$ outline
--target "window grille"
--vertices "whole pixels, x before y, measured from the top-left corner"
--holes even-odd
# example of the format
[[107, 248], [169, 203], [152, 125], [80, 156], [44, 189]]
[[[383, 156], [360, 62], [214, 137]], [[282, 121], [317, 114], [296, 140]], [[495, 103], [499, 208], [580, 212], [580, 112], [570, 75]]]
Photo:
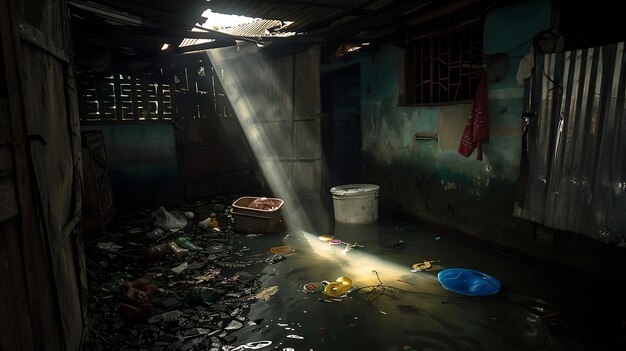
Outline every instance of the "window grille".
[[406, 51], [406, 104], [433, 104], [471, 100], [475, 94], [480, 78], [480, 73], [482, 69], [483, 21], [481, 20], [458, 27], [454, 29], [434, 34], [419, 35], [411, 34]]
[[172, 120], [172, 92], [169, 84], [158, 82], [150, 82], [146, 79], [120, 74], [98, 74], [90, 72], [78, 75], [79, 110], [81, 122], [98, 122], [109, 121], [113, 122], [134, 121], [147, 121]]

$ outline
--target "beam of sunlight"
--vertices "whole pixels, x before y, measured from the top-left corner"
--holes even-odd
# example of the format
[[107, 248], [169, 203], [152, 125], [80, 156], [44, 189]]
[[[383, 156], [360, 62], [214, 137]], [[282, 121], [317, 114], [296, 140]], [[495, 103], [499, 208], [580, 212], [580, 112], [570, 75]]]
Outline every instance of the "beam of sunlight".
[[[270, 62], [263, 57], [256, 45], [250, 44], [240, 44], [234, 47], [206, 50], [207, 54], [218, 74], [220, 81], [267, 181], [274, 194], [286, 202], [283, 210], [288, 226], [294, 231], [310, 228], [311, 222], [303, 212], [298, 210], [299, 199], [294, 188], [288, 167], [293, 167], [288, 159], [295, 157], [291, 137], [292, 119], [298, 116], [284, 116], [284, 111], [291, 111], [293, 98], [285, 93], [278, 76], [274, 72]], [[309, 135], [299, 135], [299, 138], [313, 138]]]
[[[311, 219], [298, 207], [299, 199], [290, 178], [289, 162], [282, 162], [295, 154], [290, 136], [291, 130], [287, 131], [282, 128], [291, 128], [292, 118], [296, 119], [301, 116], [285, 116], [285, 111], [293, 111], [292, 96], [285, 93], [279, 73], [274, 71], [271, 63], [263, 57], [256, 45], [250, 44], [241, 44], [236, 46], [207, 50], [207, 54], [218, 74], [219, 79], [232, 106], [263, 173], [273, 193], [286, 202], [283, 209], [287, 224], [292, 232], [289, 245], [307, 253], [309, 263], [330, 266], [328, 279], [335, 279], [340, 276], [350, 277], [355, 285], [362, 286], [377, 285], [379, 281], [374, 272], [378, 273], [385, 285], [408, 287], [399, 281], [403, 277], [412, 283], [437, 288], [436, 278], [429, 274], [410, 273], [410, 268], [395, 264], [373, 254], [369, 254], [359, 250], [346, 250], [346, 244], [331, 245], [318, 239], [319, 234], [311, 234]], [[298, 138], [314, 138], [305, 133]], [[301, 113], [295, 108], [294, 115]], [[308, 140], [312, 143], [320, 141]]]
[[334, 267], [332, 271], [333, 276], [329, 276], [328, 279], [334, 279], [340, 276], [346, 276], [350, 278], [355, 286], [363, 286], [378, 285], [378, 279], [374, 271], [376, 271], [384, 284], [388, 286], [402, 287], [407, 288], [407, 283], [419, 285], [421, 289], [427, 287], [431, 287], [435, 291], [439, 291], [440, 286], [436, 277], [428, 273], [416, 273], [410, 272], [410, 267], [390, 262], [385, 259], [358, 249], [346, 250], [347, 244], [345, 243], [334, 245], [324, 241], [319, 240], [319, 236], [314, 234], [302, 231], [303, 240], [307, 243], [312, 254], [317, 255], [325, 263]]

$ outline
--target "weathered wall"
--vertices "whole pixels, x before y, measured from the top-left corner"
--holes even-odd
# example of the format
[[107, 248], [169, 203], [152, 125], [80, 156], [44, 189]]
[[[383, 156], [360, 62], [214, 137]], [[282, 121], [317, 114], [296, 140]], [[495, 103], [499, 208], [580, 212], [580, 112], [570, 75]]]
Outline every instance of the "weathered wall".
[[179, 175], [174, 126], [168, 122], [163, 124], [93, 125], [83, 126], [81, 130], [101, 130], [105, 138], [107, 156], [108, 156], [115, 207], [119, 209], [134, 209], [146, 206], [174, 204], [179, 203], [182, 199], [182, 194]]
[[[513, 200], [521, 155], [521, 121], [523, 88], [517, 85], [515, 77], [520, 58], [528, 52], [534, 35], [550, 25], [550, 2], [537, 0], [496, 10], [488, 14], [484, 30], [484, 50], [487, 55], [500, 52], [509, 54], [508, 74], [503, 80], [489, 85], [490, 141], [483, 147], [484, 161], [477, 161], [475, 153], [466, 158], [456, 152], [471, 106], [471, 102], [439, 106], [418, 107], [398, 105], [398, 95], [402, 93], [403, 49], [387, 44], [374, 53], [360, 56], [351, 61], [326, 65], [323, 70], [328, 71], [359, 61], [361, 67], [362, 147], [364, 170], [364, 181], [381, 185], [380, 203], [383, 208], [400, 211], [426, 221], [449, 226], [486, 239], [513, 246], [533, 235], [531, 224], [512, 217]], [[415, 132], [436, 134], [439, 140], [414, 140]]]

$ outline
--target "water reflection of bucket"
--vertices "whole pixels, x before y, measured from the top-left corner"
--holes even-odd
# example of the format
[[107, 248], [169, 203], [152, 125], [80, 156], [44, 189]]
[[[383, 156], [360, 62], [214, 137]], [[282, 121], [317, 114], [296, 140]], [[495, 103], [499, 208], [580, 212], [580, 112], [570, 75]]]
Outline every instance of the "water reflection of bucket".
[[346, 223], [363, 224], [376, 222], [378, 218], [378, 198], [379, 186], [372, 184], [349, 184], [334, 187], [330, 189], [333, 198], [334, 216], [336, 222]]

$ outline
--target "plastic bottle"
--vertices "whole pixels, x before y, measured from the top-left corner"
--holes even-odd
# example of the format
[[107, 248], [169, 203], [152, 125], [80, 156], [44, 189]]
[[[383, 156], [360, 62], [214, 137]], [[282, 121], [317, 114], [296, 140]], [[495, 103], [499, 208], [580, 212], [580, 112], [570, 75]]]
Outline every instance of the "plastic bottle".
[[148, 323], [153, 324], [159, 321], [162, 321], [169, 322], [178, 320], [183, 314], [181, 311], [177, 310], [172, 310], [174, 311], [169, 311], [161, 314], [159, 315], [152, 316], [147, 319]]
[[176, 257], [181, 258], [187, 256], [187, 255], [189, 251], [188, 249], [182, 248], [177, 245], [176, 242], [169, 242], [168, 245], [169, 248], [171, 253], [173, 253]]
[[190, 238], [185, 236], [183, 236], [176, 239], [175, 242], [179, 247], [194, 251], [201, 251], [203, 248], [194, 244], [195, 243], [191, 242]]
[[218, 223], [216, 215], [215, 213], [211, 213], [210, 216], [210, 221], [208, 225], [209, 227], [214, 228], [219, 227], [219, 221]]
[[162, 237], [166, 234], [167, 231], [164, 229], [160, 227], [156, 227], [151, 231], [146, 234], [147, 237], [154, 240], [158, 239]]
[[161, 244], [153, 246], [152, 246], [144, 250], [144, 255], [145, 259], [150, 260], [155, 260], [159, 259], [163, 257], [168, 253], [169, 253], [171, 249], [168, 245], [169, 244]]

